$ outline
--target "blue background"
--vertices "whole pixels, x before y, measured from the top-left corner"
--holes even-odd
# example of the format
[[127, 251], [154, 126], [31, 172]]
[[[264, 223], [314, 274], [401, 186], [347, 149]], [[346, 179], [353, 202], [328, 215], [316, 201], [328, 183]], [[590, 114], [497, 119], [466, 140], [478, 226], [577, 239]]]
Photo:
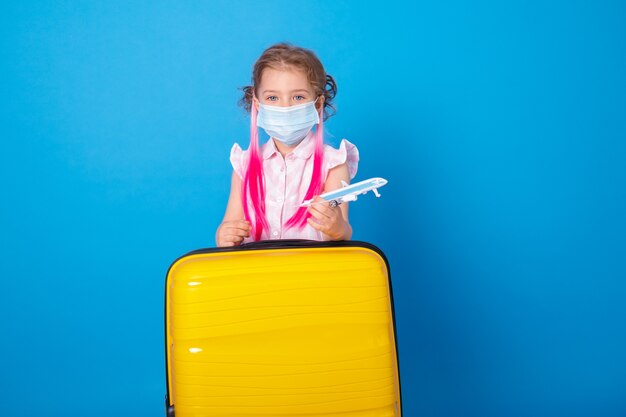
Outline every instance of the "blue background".
[[42, 1], [0, 5], [1, 181], [0, 271], [2, 280], [0, 368], [3, 416], [162, 416], [165, 387], [163, 357], [163, 282], [169, 263], [188, 250], [211, 246], [226, 203], [230, 177], [229, 150], [235, 141], [247, 147], [249, 119], [237, 105], [239, 87], [249, 83], [253, 61], [272, 43], [286, 40], [315, 50], [338, 83], [337, 114], [326, 123], [332, 145], [344, 136], [358, 145], [362, 158], [357, 180], [379, 175], [390, 180], [378, 201], [368, 194], [350, 207], [355, 239], [373, 242], [388, 254], [393, 275], [406, 416], [625, 416], [626, 407], [626, 3], [617, 1], [443, 2], [411, 5], [401, 2], [290, 1], [132, 2], [62, 2]]

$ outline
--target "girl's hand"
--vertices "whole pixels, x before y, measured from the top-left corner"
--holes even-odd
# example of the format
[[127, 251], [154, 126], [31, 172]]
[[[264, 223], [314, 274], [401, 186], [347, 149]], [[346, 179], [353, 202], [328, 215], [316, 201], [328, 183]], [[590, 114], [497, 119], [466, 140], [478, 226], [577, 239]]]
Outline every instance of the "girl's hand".
[[308, 224], [317, 230], [322, 232], [328, 236], [333, 240], [342, 240], [349, 239], [351, 235], [351, 227], [348, 222], [344, 219], [340, 206], [331, 207], [328, 201], [316, 196], [307, 211], [313, 216], [307, 219]]
[[246, 220], [235, 220], [233, 221], [225, 221], [219, 226], [216, 238], [218, 248], [219, 247], [233, 246], [240, 245], [245, 237], [249, 237], [251, 228], [250, 223]]

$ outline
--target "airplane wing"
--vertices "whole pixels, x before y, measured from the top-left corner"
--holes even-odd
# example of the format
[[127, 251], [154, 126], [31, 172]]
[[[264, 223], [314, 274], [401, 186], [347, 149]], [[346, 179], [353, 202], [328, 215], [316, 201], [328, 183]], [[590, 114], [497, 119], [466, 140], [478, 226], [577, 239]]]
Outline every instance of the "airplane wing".
[[[338, 205], [343, 202], [354, 201], [356, 200], [358, 195], [365, 194], [369, 191], [373, 191], [379, 198], [380, 195], [377, 190], [377, 189], [387, 184], [387, 180], [377, 177], [348, 185], [342, 182], [343, 187], [320, 195], [320, 197], [327, 201], [336, 201]], [[313, 203], [310, 199], [301, 204], [301, 206], [309, 206]]]

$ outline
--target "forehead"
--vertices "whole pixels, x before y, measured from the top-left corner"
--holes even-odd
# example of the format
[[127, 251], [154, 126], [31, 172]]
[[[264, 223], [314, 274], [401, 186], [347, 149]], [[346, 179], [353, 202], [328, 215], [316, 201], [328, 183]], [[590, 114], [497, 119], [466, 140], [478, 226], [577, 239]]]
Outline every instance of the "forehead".
[[282, 69], [268, 68], [264, 69], [261, 76], [261, 80], [258, 89], [261, 93], [266, 90], [279, 91], [290, 91], [302, 89], [312, 91], [313, 89], [308, 80], [306, 73], [302, 70], [295, 68], [288, 67]]

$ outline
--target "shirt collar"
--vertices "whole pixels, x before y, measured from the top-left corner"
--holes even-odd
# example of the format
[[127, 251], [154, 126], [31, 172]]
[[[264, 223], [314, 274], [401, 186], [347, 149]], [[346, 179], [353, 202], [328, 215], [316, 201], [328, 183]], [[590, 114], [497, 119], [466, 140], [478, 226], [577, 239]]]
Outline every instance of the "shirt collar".
[[[296, 158], [304, 159], [308, 159], [313, 153], [315, 146], [314, 132], [310, 131], [304, 139], [294, 148], [292, 152]], [[270, 138], [264, 145], [262, 151], [262, 159], [269, 159], [275, 154], [279, 153], [273, 140]]]

